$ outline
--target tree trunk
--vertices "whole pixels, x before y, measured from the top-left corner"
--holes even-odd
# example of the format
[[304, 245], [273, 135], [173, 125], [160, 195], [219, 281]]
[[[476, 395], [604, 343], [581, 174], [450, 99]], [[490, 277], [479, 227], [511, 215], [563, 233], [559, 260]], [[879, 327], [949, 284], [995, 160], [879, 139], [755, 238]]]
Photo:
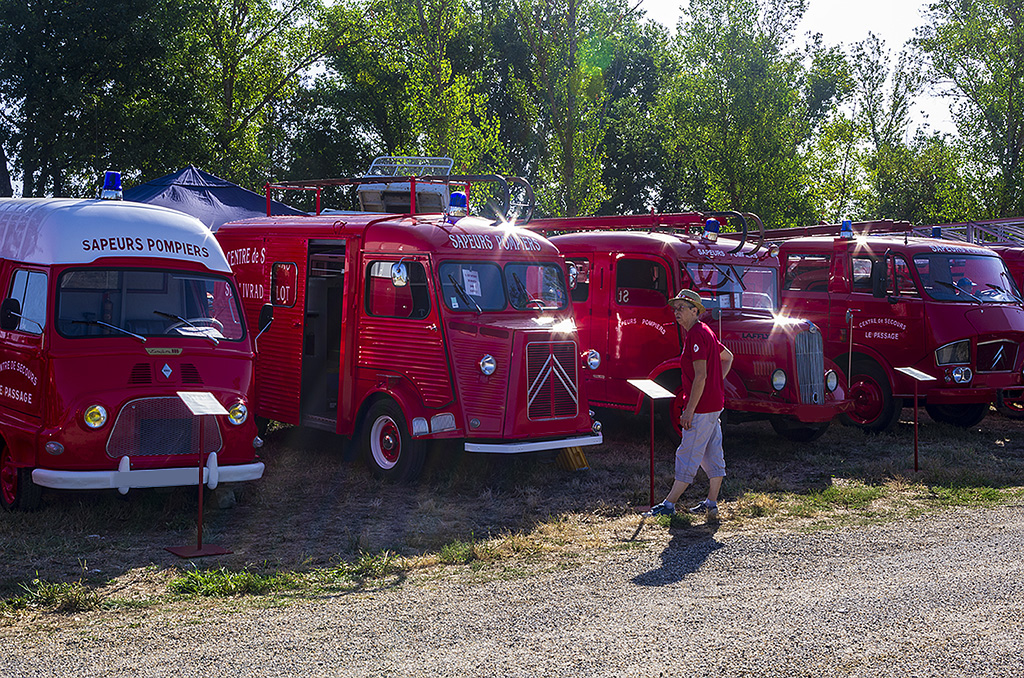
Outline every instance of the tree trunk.
[[8, 167], [7, 157], [2, 143], [0, 143], [0, 197], [13, 197], [13, 188], [11, 183], [11, 179]]

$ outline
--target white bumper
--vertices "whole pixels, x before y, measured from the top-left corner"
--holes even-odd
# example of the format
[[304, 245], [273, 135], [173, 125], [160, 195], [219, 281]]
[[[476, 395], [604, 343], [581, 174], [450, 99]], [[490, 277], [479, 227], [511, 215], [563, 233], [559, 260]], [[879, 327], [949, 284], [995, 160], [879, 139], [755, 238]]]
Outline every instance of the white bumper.
[[[125, 456], [120, 459], [118, 471], [70, 471], [47, 469], [35, 469], [32, 473], [32, 480], [36, 485], [56, 489], [86, 490], [93, 489], [117, 489], [122, 495], [132, 488], [145, 488], [191, 486], [199, 484], [199, 466], [132, 470], [129, 457]], [[220, 482], [239, 482], [262, 478], [265, 466], [262, 462], [219, 467], [216, 453], [210, 453], [206, 466], [202, 469], [203, 483], [214, 490]]]
[[465, 442], [465, 451], [470, 452], [506, 454], [514, 454], [584, 446], [599, 444], [603, 443], [603, 436], [600, 434], [560, 439], [553, 440], [493, 443]]

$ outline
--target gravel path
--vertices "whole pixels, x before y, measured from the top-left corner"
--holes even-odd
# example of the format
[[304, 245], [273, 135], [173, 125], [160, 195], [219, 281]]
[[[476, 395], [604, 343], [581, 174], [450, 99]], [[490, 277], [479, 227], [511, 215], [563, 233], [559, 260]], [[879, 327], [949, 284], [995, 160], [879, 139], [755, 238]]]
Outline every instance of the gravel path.
[[268, 608], [224, 600], [180, 614], [170, 608], [84, 615], [72, 620], [51, 617], [52, 629], [0, 628], [8, 650], [0, 655], [0, 670], [10, 676], [811, 676], [1024, 676], [1024, 571], [1024, 506], [993, 509], [961, 509], [914, 521], [808, 534], [774, 533], [757, 535], [728, 533], [728, 524], [694, 542], [693, 528], [671, 535], [655, 524], [641, 527], [646, 546], [614, 552], [571, 567], [503, 580], [474, 582], [463, 576], [418, 576], [396, 587]]

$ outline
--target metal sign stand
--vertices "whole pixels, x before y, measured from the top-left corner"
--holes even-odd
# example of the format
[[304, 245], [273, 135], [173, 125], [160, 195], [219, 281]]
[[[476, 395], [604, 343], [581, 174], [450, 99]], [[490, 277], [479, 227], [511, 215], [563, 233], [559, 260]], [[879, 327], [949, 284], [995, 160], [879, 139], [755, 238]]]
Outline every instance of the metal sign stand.
[[895, 370], [911, 377], [914, 381], [914, 462], [915, 472], [919, 471], [918, 455], [918, 386], [920, 382], [936, 380], [936, 378], [912, 367], [899, 367]]
[[203, 544], [202, 536], [203, 530], [204, 463], [204, 440], [203, 435], [204, 425], [203, 416], [228, 415], [227, 411], [216, 398], [210, 392], [177, 392], [178, 397], [185, 403], [194, 416], [199, 417], [198, 494], [197, 544], [193, 546], [165, 547], [167, 551], [182, 558], [189, 558], [212, 555], [225, 555], [233, 552], [217, 545]]
[[655, 401], [659, 399], [671, 398], [675, 398], [675, 394], [669, 391], [652, 380], [648, 379], [628, 379], [628, 383], [639, 390], [650, 399], [650, 487], [649, 506], [643, 509], [645, 511], [650, 509], [654, 504], [654, 419]]

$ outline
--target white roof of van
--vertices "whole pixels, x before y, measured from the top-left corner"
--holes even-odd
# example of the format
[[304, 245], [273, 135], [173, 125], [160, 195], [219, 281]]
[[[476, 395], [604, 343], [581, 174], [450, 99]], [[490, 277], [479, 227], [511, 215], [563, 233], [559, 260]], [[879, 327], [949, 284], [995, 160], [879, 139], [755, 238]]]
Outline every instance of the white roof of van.
[[22, 262], [41, 264], [86, 264], [104, 257], [135, 257], [168, 259], [201, 263], [211, 270], [226, 272], [231, 270], [221, 249], [212, 232], [196, 219], [181, 212], [151, 205], [123, 201], [52, 198], [0, 198], [0, 257]]

